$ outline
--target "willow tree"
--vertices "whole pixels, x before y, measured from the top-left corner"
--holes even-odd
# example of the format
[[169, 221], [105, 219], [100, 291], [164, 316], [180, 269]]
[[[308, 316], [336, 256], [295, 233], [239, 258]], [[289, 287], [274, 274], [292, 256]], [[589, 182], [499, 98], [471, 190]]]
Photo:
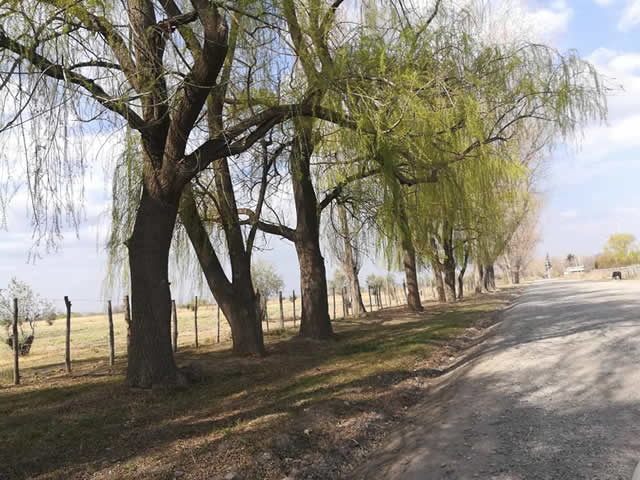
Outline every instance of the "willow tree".
[[[247, 150], [275, 125], [295, 116], [316, 114], [313, 104], [295, 105], [278, 104], [254, 109], [232, 118], [216, 119], [206, 135], [198, 135], [196, 125], [211, 93], [221, 86], [221, 74], [229, 48], [228, 13], [208, 0], [176, 1], [133, 0], [126, 3], [107, 0], [80, 2], [69, 0], [11, 0], [1, 3], [0, 47], [4, 64], [19, 65], [3, 74], [14, 81], [17, 111], [44, 94], [50, 101], [38, 114], [50, 119], [50, 125], [66, 125], [73, 120], [91, 122], [112, 132], [124, 126], [134, 131], [141, 147], [133, 169], [141, 173], [139, 195], [127, 245], [131, 284], [133, 318], [126, 380], [133, 386], [174, 385], [186, 382], [186, 377], [176, 366], [170, 346], [170, 288], [168, 278], [169, 251], [182, 192], [198, 173], [224, 158]], [[62, 197], [47, 195], [50, 185], [60, 186], [60, 172], [73, 179], [82, 174], [78, 166], [59, 157], [59, 151], [35, 141], [33, 152], [25, 156], [29, 174], [37, 179], [40, 197], [48, 200], [33, 205], [39, 216], [51, 215], [54, 223], [67, 206]], [[67, 122], [61, 122], [61, 110], [76, 115]]]
[[[527, 43], [495, 44], [483, 40], [473, 19], [465, 13], [441, 8], [435, 22], [431, 17], [396, 30], [385, 24], [384, 34], [372, 28], [352, 48], [359, 50], [362, 61], [351, 63], [352, 77], [363, 80], [349, 84], [349, 95], [342, 99], [350, 112], [367, 112], [377, 129], [378, 135], [364, 135], [366, 127], [355, 133], [345, 132], [343, 142], [372, 168], [378, 168], [381, 185], [379, 221], [383, 247], [389, 259], [404, 261], [408, 284], [413, 285], [415, 277], [415, 240], [417, 236], [412, 223], [412, 215], [428, 215], [429, 204], [418, 202], [415, 195], [423, 185], [437, 184], [457, 166], [463, 169], [472, 159], [480, 170], [495, 158], [504, 158], [519, 131], [532, 122], [547, 124], [554, 140], [570, 135], [588, 120], [604, 118], [606, 111], [604, 93], [598, 74], [592, 66], [572, 52], [564, 55], [545, 45]], [[409, 305], [415, 309], [421, 308], [416, 283], [416, 289], [410, 289]], [[449, 224], [446, 229], [449, 240], [452, 228]], [[451, 286], [455, 276], [450, 275]]]

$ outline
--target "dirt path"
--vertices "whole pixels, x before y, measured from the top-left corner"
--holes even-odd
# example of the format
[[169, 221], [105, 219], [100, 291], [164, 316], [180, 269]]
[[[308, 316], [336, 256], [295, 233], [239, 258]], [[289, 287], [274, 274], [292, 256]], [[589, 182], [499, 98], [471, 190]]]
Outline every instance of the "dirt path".
[[640, 457], [640, 282], [554, 282], [534, 285], [504, 315], [504, 322], [475, 358], [457, 372], [438, 397], [416, 410], [414, 424], [391, 435], [386, 448], [370, 455], [370, 461], [348, 477], [360, 479], [497, 479], [501, 480], [564, 479], [630, 479]]

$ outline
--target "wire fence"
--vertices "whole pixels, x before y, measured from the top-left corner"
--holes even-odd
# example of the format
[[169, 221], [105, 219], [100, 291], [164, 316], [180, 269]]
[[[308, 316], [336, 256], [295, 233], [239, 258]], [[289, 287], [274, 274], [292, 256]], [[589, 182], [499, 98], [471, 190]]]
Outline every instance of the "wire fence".
[[[19, 305], [15, 305], [16, 314], [4, 349], [0, 345], [0, 383], [20, 383], [20, 371], [38, 371], [43, 375], [72, 373], [74, 364], [85, 364], [110, 367], [126, 356], [129, 331], [130, 308], [127, 297], [121, 302], [106, 301], [102, 312], [83, 314], [74, 312], [74, 303], [79, 302], [95, 302], [95, 300], [64, 297], [65, 314], [60, 315], [50, 324], [39, 322], [36, 326], [34, 336], [30, 338], [20, 333], [18, 318]], [[174, 351], [209, 344], [223, 343], [231, 341], [231, 328], [219, 305], [205, 302], [194, 295], [194, 300], [186, 304], [178, 305], [172, 300], [171, 335]], [[294, 289], [289, 296], [280, 291], [278, 297], [263, 304], [263, 329], [267, 334], [276, 330], [298, 328], [302, 312], [300, 295]], [[406, 304], [406, 285], [397, 287], [361, 289], [361, 297], [367, 312]], [[353, 316], [358, 310], [347, 287], [340, 289], [329, 289], [328, 302], [330, 317], [335, 320]], [[430, 286], [425, 286], [420, 292], [422, 298], [435, 297], [435, 293]]]

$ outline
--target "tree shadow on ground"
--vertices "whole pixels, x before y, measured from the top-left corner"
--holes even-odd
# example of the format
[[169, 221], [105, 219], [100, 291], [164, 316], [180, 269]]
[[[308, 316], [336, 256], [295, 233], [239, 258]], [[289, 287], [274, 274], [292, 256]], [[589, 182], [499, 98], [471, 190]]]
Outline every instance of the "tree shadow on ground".
[[[430, 368], [415, 369], [415, 364], [486, 313], [475, 300], [452, 308], [446, 307], [415, 315], [399, 310], [377, 312], [366, 317], [336, 322], [339, 341], [324, 343], [292, 338], [274, 338], [265, 359], [231, 357], [228, 351], [212, 351], [209, 347], [178, 352], [179, 363], [198, 362], [207, 376], [203, 383], [181, 393], [131, 392], [122, 385], [124, 362], [117, 363], [113, 377], [107, 365], [94, 370], [88, 360], [76, 363], [77, 377], [59, 377], [40, 384], [6, 390], [0, 401], [0, 478], [85, 478], [169, 478], [178, 467], [198, 471], [185, 478], [206, 478], [226, 472], [225, 460], [232, 457], [243, 478], [279, 478], [296, 467], [295, 460], [303, 457], [316, 458], [320, 451], [336, 461], [325, 469], [325, 475], [334, 476], [353, 460], [355, 447], [365, 443], [372, 432], [397, 418], [400, 411], [418, 402], [424, 392], [424, 380], [438, 374]], [[258, 462], [254, 457], [267, 450], [272, 455], [268, 461]], [[341, 430], [335, 426], [348, 421], [353, 423]]]

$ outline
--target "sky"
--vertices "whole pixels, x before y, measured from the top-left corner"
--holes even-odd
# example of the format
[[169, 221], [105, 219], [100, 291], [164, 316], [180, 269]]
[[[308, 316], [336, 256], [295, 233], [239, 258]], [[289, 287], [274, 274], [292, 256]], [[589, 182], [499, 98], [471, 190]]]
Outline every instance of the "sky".
[[[531, 35], [564, 51], [574, 49], [594, 64], [614, 89], [609, 99], [608, 123], [588, 125], [579, 139], [566, 145], [559, 145], [549, 156], [544, 174], [539, 186], [544, 196], [544, 205], [540, 220], [540, 242], [537, 249], [538, 255], [565, 256], [569, 253], [588, 255], [598, 253], [611, 233], [625, 231], [640, 237], [640, 46], [640, 0], [504, 0]], [[24, 188], [15, 195], [7, 211], [6, 228], [0, 230], [0, 289], [14, 276], [31, 284], [36, 291], [62, 308], [64, 295], [69, 295], [76, 311], [104, 311], [104, 300], [113, 294], [102, 288], [107, 269], [104, 241], [108, 220], [109, 177], [101, 166], [114, 157], [116, 147], [104, 142], [93, 142], [100, 145], [102, 161], [90, 168], [85, 183], [85, 216], [77, 232], [69, 228], [55, 253], [38, 248], [39, 256], [34, 257], [32, 227]], [[284, 278], [287, 291], [300, 290], [296, 252], [288, 242], [273, 238], [268, 243], [266, 251], [256, 254], [271, 261]], [[189, 282], [175, 286], [177, 298], [184, 300], [192, 295], [207, 296], [206, 288], [200, 288]], [[384, 263], [373, 258], [367, 261], [361, 273], [362, 280], [371, 272], [381, 273], [386, 269]], [[328, 278], [333, 275], [335, 267], [326, 254]], [[0, 168], [0, 185], [8, 173]], [[502, 0], [489, 0], [500, 5]]]

